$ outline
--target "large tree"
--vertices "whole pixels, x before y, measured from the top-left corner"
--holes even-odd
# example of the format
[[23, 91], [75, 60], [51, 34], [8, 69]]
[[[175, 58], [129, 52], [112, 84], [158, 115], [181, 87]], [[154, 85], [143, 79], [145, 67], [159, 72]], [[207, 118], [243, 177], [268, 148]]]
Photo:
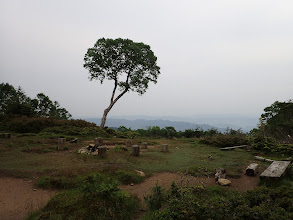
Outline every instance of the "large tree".
[[[110, 39], [100, 38], [95, 44], [93, 48], [89, 48], [84, 58], [84, 67], [89, 71], [90, 77], [90, 81], [94, 79], [100, 81], [101, 85], [105, 79], [109, 80], [113, 80], [114, 84], [109, 106], [104, 111], [100, 126], [102, 128], [105, 126], [106, 118], [109, 112], [117, 101], [125, 94], [129, 91], [133, 91], [138, 93], [141, 95], [145, 93], [148, 87], [148, 83], [151, 82], [156, 83], [158, 76], [160, 73], [160, 67], [156, 64], [157, 59], [150, 47], [150, 46], [143, 43], [136, 43], [131, 40], [118, 38], [119, 39]], [[116, 94], [118, 89], [120, 92]]]
[[264, 130], [268, 136], [271, 136], [279, 140], [292, 142], [293, 138], [293, 100], [289, 100], [286, 102], [281, 102], [277, 101], [272, 104], [271, 106], [267, 107], [263, 110], [266, 112], [261, 115], [261, 124]]

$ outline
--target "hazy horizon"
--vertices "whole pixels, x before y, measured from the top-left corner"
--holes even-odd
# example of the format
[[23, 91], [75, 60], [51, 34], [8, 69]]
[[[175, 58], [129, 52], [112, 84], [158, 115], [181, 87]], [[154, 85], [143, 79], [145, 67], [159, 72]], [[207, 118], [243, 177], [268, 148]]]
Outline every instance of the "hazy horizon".
[[74, 116], [101, 117], [105, 108], [109, 105], [113, 82], [107, 81], [102, 84], [88, 79], [88, 72], [83, 67], [83, 58], [88, 48], [92, 47], [99, 38], [128, 38], [136, 42], [142, 42], [149, 45], [158, 59], [157, 65], [161, 67], [161, 74], [156, 85], [151, 84], [145, 94], [141, 97], [131, 92], [122, 97], [109, 113], [108, 117], [137, 115], [188, 117], [194, 115], [247, 115], [259, 118], [264, 108], [276, 101], [285, 101], [292, 98], [293, 90], [292, 84], [293, 78], [293, 1], [281, 1], [263, 0], [255, 1], [249, 0], [197, 1], [187, 0], [182, 2], [176, 1], [140, 1], [134, 0], [116, 1], [112, 0], [106, 1], [96, 0], [72, 1], [0, 0], [0, 26], [1, 30], [0, 41], [0, 81], [22, 87], [29, 97], [34, 97], [39, 93], [44, 93], [52, 99], [57, 101]]

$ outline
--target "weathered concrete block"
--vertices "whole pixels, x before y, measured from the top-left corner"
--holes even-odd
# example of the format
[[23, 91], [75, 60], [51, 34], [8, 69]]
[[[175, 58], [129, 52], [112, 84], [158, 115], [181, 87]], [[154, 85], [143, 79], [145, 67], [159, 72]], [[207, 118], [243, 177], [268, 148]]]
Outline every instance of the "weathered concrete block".
[[161, 152], [168, 152], [168, 144], [164, 144], [162, 145], [161, 146]]
[[286, 174], [287, 169], [288, 169], [291, 162], [289, 161], [274, 161], [262, 174], [261, 172], [260, 178], [263, 179], [267, 178], [270, 179], [278, 179], [282, 177]]
[[66, 141], [66, 139], [64, 138], [58, 138], [58, 144], [59, 146], [64, 145], [65, 145]]
[[138, 145], [132, 145], [132, 151], [131, 155], [134, 156], [139, 156], [140, 152], [140, 146]]
[[131, 147], [132, 145], [132, 140], [126, 140], [126, 147]]
[[98, 145], [99, 146], [103, 145], [103, 139], [99, 137], [94, 139], [94, 143]]
[[107, 153], [107, 147], [103, 146], [101, 146], [97, 148], [98, 150], [98, 156], [102, 157], [106, 157]]
[[257, 174], [259, 167], [260, 166], [256, 163], [253, 163], [249, 165], [246, 169], [246, 175], [249, 176], [255, 176]]

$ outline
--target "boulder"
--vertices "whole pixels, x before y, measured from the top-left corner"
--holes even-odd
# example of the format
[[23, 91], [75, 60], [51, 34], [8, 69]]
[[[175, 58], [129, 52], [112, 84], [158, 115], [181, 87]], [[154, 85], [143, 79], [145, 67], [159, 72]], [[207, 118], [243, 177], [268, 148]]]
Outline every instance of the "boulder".
[[227, 179], [218, 179], [218, 184], [222, 186], [227, 186], [231, 185], [231, 181]]

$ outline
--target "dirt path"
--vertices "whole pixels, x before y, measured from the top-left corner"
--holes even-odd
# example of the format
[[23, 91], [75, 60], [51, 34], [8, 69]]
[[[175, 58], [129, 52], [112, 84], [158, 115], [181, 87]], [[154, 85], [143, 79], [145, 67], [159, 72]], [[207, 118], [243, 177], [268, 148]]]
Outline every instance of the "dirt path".
[[[204, 184], [208, 186], [213, 186], [217, 185], [214, 178], [201, 177], [197, 178], [192, 176], [183, 176], [179, 174], [175, 173], [157, 173], [145, 180], [145, 182], [131, 186], [132, 185], [128, 185], [120, 186], [120, 188], [134, 195], [137, 195], [143, 202], [144, 195], [151, 194], [151, 189], [158, 181], [158, 184], [166, 189], [169, 189], [171, 184], [173, 180], [177, 183], [187, 184], [190, 186], [195, 185]], [[244, 175], [240, 178], [228, 178], [232, 183], [228, 188], [240, 191], [245, 192], [254, 188], [257, 187], [258, 181], [258, 177], [251, 177]]]
[[[54, 191], [35, 189], [32, 181], [20, 179], [4, 177], [0, 177], [0, 220], [22, 220], [34, 211], [44, 206], [55, 193]], [[216, 185], [214, 178], [202, 177], [198, 178], [190, 176], [184, 176], [177, 173], [165, 173], [157, 173], [147, 179], [143, 183], [132, 185], [134, 186], [128, 185], [120, 186], [120, 188], [134, 195], [136, 195], [143, 201], [144, 196], [151, 193], [151, 189], [158, 181], [158, 184], [168, 190], [173, 180], [177, 183], [189, 184], [189, 186], [203, 184], [210, 186]], [[258, 177], [251, 177], [242, 175], [242, 177], [237, 179], [229, 178], [233, 184], [228, 188], [241, 191], [245, 192], [258, 186]]]
[[56, 192], [45, 190], [35, 189], [32, 181], [20, 179], [4, 177], [0, 177], [0, 220], [22, 220], [26, 218], [29, 214], [45, 205], [48, 201]]

